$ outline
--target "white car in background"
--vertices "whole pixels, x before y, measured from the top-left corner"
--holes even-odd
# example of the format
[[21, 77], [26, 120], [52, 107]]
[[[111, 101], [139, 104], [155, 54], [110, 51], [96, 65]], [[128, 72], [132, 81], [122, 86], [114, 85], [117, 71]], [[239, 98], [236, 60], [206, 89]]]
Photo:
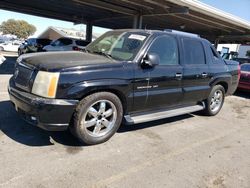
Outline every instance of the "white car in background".
[[16, 52], [18, 51], [18, 47], [22, 44], [21, 43], [20, 41], [10, 41], [8, 42], [7, 42], [0, 44], [0, 51], [5, 51]]
[[43, 51], [79, 51], [84, 50], [85, 46], [89, 44], [89, 42], [83, 40], [77, 39], [67, 38], [63, 37], [65, 38], [60, 38], [52, 42], [50, 43], [52, 44], [43, 47]]
[[6, 59], [0, 52], [0, 66]]

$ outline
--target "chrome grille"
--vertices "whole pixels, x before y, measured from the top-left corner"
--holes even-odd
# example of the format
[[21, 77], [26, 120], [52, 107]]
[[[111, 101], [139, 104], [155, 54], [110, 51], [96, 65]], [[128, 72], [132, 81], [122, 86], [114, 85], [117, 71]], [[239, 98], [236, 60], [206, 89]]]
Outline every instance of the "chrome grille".
[[29, 83], [32, 76], [33, 70], [33, 69], [21, 63], [20, 63], [18, 64], [17, 64], [14, 74], [15, 82], [16, 86], [26, 91], [30, 92], [30, 88]]

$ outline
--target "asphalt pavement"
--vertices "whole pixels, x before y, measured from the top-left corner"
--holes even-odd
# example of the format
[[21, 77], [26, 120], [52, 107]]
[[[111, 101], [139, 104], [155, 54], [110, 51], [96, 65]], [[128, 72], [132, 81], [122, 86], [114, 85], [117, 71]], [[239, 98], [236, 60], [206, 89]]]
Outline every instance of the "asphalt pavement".
[[150, 188], [155, 187], [182, 188], [186, 187], [231, 188], [250, 188], [250, 93], [239, 92], [233, 96], [227, 97], [223, 109], [216, 117], [208, 117], [197, 114], [190, 114], [148, 123], [127, 126], [123, 125], [111, 140], [103, 144], [92, 146], [81, 145], [69, 132], [47, 132], [26, 123], [18, 116], [10, 102], [7, 91], [8, 80], [13, 72], [13, 67], [16, 57], [9, 56], [4, 64], [0, 65], [0, 187], [82, 187], [115, 187], [119, 188], [126, 187]]

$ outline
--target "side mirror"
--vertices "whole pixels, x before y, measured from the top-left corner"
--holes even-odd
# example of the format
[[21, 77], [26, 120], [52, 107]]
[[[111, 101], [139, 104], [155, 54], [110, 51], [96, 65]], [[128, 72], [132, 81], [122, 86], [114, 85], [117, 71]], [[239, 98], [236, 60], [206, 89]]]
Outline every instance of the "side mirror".
[[151, 68], [157, 65], [159, 65], [160, 61], [160, 60], [159, 56], [155, 53], [148, 53], [143, 59], [141, 65], [143, 68]]

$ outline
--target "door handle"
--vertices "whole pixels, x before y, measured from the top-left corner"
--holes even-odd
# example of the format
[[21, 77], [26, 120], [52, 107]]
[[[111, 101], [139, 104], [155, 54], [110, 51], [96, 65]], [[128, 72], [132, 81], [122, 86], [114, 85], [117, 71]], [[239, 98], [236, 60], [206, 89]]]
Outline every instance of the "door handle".
[[182, 77], [182, 73], [176, 73], [175, 77], [179, 79], [183, 78]]
[[205, 78], [209, 75], [207, 73], [203, 73], [200, 75], [204, 78]]

